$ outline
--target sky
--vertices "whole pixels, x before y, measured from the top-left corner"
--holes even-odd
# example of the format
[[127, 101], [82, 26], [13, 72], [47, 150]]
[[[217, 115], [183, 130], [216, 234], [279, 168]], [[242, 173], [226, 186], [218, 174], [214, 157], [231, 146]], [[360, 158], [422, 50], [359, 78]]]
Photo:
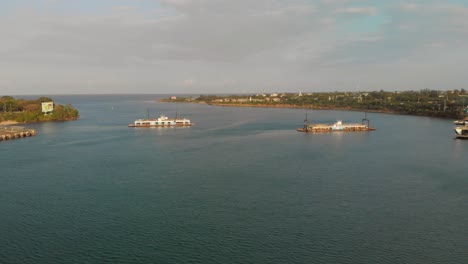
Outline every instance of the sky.
[[0, 95], [43, 94], [127, 94], [136, 93], [193, 94], [283, 92], [364, 91], [384, 90], [393, 91], [429, 89], [446, 90], [468, 88], [468, 0], [194, 0], [0, 0]]

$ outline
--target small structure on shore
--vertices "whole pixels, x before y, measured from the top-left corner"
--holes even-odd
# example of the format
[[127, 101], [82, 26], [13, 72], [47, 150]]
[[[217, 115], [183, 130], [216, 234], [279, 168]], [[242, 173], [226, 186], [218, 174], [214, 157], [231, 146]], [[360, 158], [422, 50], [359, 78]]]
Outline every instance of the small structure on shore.
[[36, 135], [36, 131], [32, 129], [27, 129], [23, 127], [17, 126], [7, 126], [3, 127], [0, 127], [0, 141], [4, 141], [6, 140], [22, 138], [27, 137], [34, 136]]

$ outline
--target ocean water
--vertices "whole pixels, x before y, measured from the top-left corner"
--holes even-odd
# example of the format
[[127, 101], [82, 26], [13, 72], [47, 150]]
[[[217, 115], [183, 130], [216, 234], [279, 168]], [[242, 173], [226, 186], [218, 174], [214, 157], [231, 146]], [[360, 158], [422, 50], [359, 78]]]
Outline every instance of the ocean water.
[[[196, 104], [157, 103], [158, 95], [50, 96], [59, 103], [70, 103], [80, 110], [81, 118], [76, 121], [27, 125], [39, 132], [36, 137], [0, 142], [0, 263], [468, 263], [468, 141], [454, 140], [452, 120], [369, 113], [374, 132], [309, 134], [296, 132], [303, 122], [305, 110], [220, 107]], [[186, 116], [196, 125], [188, 128], [127, 128], [134, 119], [147, 117], [147, 108], [153, 117], [160, 114]], [[364, 116], [359, 112], [308, 110], [309, 120], [317, 122], [332, 122], [338, 118], [348, 122], [359, 122]]]

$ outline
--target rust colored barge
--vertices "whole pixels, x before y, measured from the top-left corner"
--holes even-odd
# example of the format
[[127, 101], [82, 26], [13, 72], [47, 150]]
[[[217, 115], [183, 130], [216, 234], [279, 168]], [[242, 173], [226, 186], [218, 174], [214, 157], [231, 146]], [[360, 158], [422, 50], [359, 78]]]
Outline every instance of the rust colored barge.
[[370, 127], [370, 121], [371, 120], [367, 119], [367, 113], [366, 116], [363, 120], [361, 124], [357, 123], [353, 124], [344, 124], [343, 121], [339, 120], [332, 124], [310, 124], [307, 119], [307, 115], [304, 121], [304, 125], [302, 128], [298, 128], [297, 131], [302, 132], [350, 132], [369, 131], [373, 131], [377, 129]]

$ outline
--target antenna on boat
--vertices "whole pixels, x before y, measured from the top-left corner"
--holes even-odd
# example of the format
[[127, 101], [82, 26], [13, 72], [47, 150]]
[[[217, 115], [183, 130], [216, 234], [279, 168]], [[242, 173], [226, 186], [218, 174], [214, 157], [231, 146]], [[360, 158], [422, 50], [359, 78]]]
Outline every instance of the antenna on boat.
[[307, 133], [308, 130], [308, 122], [307, 111], [305, 114], [304, 124], [304, 128]]
[[174, 121], [177, 120], [178, 114], [176, 110], [176, 113]]
[[370, 121], [367, 117], [367, 111], [365, 111], [365, 116], [362, 120], [362, 123], [363, 125], [366, 120], [367, 122], [367, 127], [370, 128]]
[[300, 91], [299, 94], [301, 104], [301, 108], [304, 109], [305, 113], [304, 126], [304, 131], [307, 132], [308, 130], [308, 114], [307, 109], [308, 111], [307, 107], [304, 106], [304, 101], [302, 97], [302, 93]]

